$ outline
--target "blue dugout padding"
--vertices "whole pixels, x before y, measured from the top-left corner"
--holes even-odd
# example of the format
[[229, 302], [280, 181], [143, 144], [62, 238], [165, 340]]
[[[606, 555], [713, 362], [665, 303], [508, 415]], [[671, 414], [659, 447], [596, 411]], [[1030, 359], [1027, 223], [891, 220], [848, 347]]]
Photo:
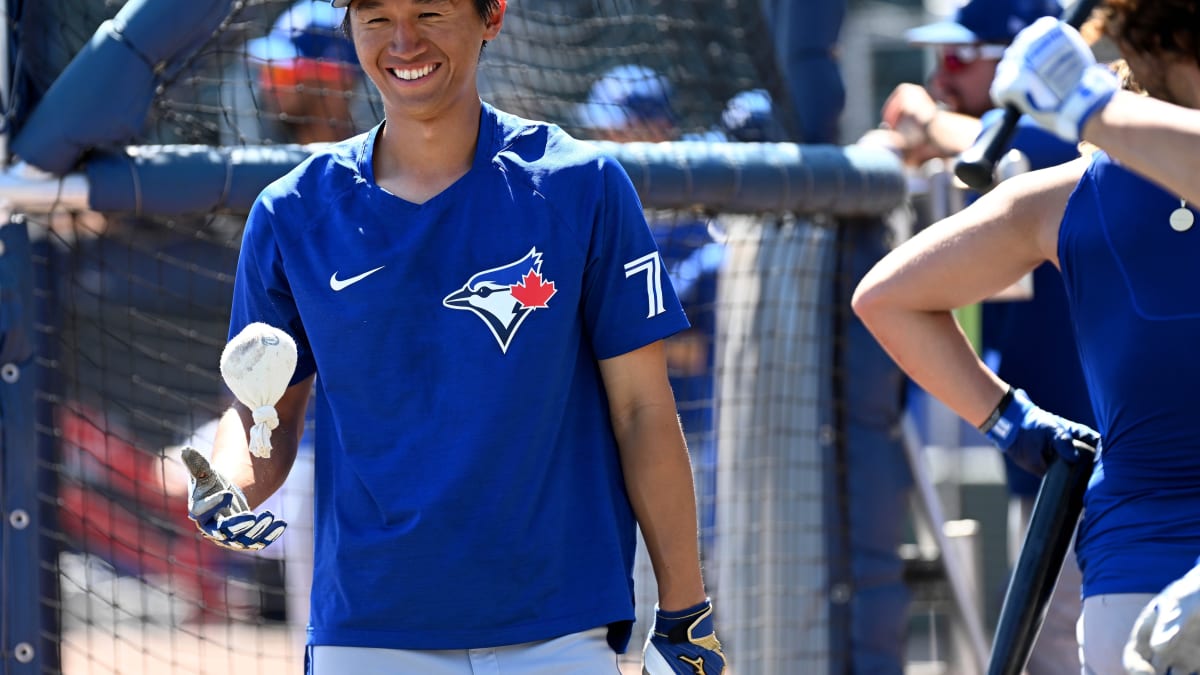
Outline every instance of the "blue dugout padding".
[[834, 400], [844, 406], [835, 417], [835, 426], [843, 435], [831, 450], [838, 455], [834, 465], [840, 467], [829, 480], [844, 476], [843, 485], [826, 493], [829, 498], [845, 500], [840, 506], [827, 503], [826, 512], [843, 520], [831, 522], [830, 537], [844, 533], [843, 553], [850, 564], [842, 569], [853, 591], [844, 605], [847, 661], [839, 672], [860, 674], [903, 675], [911, 593], [904, 582], [904, 564], [895, 545], [904, 539], [909, 513], [909, 496], [913, 481], [900, 434], [905, 377], [848, 306], [854, 288], [871, 267], [891, 249], [892, 232], [881, 217], [842, 221], [839, 231], [837, 290], [833, 341], [835, 347]]
[[0, 501], [2, 505], [4, 535], [0, 547], [4, 592], [1, 600], [6, 620], [0, 622], [3, 672], [16, 675], [42, 673], [43, 651], [42, 633], [44, 608], [42, 603], [40, 547], [41, 525], [39, 517], [37, 439], [34, 425], [37, 375], [33, 321], [35, 305], [31, 246], [23, 220], [16, 218], [0, 224], [0, 443]]
[[[896, 156], [878, 147], [780, 144], [712, 144], [696, 142], [654, 143], [597, 143], [598, 147], [618, 160], [629, 174], [644, 203], [653, 208], [702, 209], [740, 213], [779, 211], [857, 215], [884, 213], [903, 202], [907, 185]], [[260, 190], [310, 155], [313, 146], [279, 145], [220, 148], [209, 146], [145, 146], [93, 153], [85, 167], [88, 186], [88, 205], [92, 210], [169, 216], [210, 212], [214, 210], [247, 211]]]
[[60, 176], [73, 169], [88, 150], [133, 139], [141, 129], [160, 83], [168, 80], [210, 37], [230, 12], [233, 0], [131, 0], [112, 20], [104, 22], [37, 104], [14, 138], [10, 149], [20, 159], [44, 171]]

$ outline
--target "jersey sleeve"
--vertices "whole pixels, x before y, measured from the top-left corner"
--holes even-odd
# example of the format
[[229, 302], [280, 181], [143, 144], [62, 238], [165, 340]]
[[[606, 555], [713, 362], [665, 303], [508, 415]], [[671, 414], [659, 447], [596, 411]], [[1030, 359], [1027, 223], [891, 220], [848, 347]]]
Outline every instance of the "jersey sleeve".
[[585, 325], [598, 359], [610, 358], [629, 352], [686, 329], [689, 325], [646, 221], [642, 205], [628, 176], [616, 161], [606, 158], [600, 161], [600, 189], [594, 212], [588, 256], [583, 278], [582, 303]]
[[283, 260], [274, 225], [275, 214], [261, 195], [253, 206], [247, 221], [240, 250], [235, 279], [228, 337], [232, 339], [247, 325], [254, 322], [263, 322], [285, 331], [295, 339], [297, 346], [297, 367], [289, 385], [303, 380], [315, 372], [315, 364], [304, 328], [284, 269]]

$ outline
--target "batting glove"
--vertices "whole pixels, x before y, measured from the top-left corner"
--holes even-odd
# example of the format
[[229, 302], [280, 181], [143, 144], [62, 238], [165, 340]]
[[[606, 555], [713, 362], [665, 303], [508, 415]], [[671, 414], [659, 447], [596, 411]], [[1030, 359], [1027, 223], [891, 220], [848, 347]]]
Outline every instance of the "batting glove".
[[1057, 457], [1069, 463], [1073, 463], [1078, 460], [1078, 452], [1072, 441], [1076, 439], [1096, 448], [1100, 441], [1099, 433], [1086, 426], [1060, 417], [1035, 406], [1023, 390], [1010, 388], [989, 418], [980, 429], [994, 444], [1008, 455], [1018, 466], [1038, 476], [1044, 475], [1050, 461]]
[[1150, 675], [1169, 672], [1180, 675], [1200, 672], [1200, 564], [1184, 576], [1171, 584], [1150, 602], [1139, 615], [1124, 650], [1123, 659], [1125, 668], [1133, 675]]
[[281, 536], [286, 526], [285, 522], [276, 518], [269, 510], [256, 514], [251, 511], [242, 490], [210, 466], [208, 460], [200, 453], [189, 447], [182, 450], [182, 458], [189, 471], [189, 518], [193, 520], [204, 537], [223, 547], [235, 550], [259, 550], [273, 542]]
[[726, 672], [726, 660], [714, 631], [711, 601], [707, 599], [701, 604], [676, 612], [663, 612], [656, 607], [655, 623], [647, 638], [643, 653], [643, 675], [720, 675]]
[[992, 99], [999, 105], [1012, 104], [1039, 124], [1067, 141], [1078, 142], [1086, 121], [1106, 104], [1120, 87], [1117, 77], [1107, 68], [1096, 63], [1091, 49], [1075, 29], [1051, 17], [1043, 17], [1020, 32], [1005, 53], [997, 68], [990, 92]]

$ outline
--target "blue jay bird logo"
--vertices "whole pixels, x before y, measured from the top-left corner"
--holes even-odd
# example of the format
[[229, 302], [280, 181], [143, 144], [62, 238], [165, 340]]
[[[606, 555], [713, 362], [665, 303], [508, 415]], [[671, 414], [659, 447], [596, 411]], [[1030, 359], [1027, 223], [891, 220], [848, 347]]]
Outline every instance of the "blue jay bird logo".
[[497, 341], [504, 354], [507, 350], [517, 330], [528, 316], [535, 310], [548, 308], [548, 301], [557, 292], [554, 282], [541, 277], [542, 254], [534, 247], [522, 258], [502, 266], [478, 272], [469, 278], [465, 285], [444, 298], [443, 305], [451, 309], [471, 311], [483, 321]]

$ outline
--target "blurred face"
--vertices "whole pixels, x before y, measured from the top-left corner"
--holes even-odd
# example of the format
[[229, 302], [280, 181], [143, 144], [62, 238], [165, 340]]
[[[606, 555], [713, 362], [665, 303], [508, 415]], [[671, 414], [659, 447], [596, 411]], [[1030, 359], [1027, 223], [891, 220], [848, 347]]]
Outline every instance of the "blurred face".
[[264, 68], [261, 77], [261, 87], [266, 105], [285, 116], [280, 120], [289, 133], [288, 142], [305, 143], [338, 141], [354, 134], [349, 107], [349, 94], [353, 91], [357, 74], [352, 66], [307, 59], [296, 60]]
[[473, 0], [356, 0], [350, 5], [348, 21], [358, 57], [364, 71], [380, 92], [388, 118], [404, 117], [416, 120], [431, 120], [461, 106], [478, 107], [476, 72], [483, 42], [494, 38], [499, 32], [503, 17], [503, 8], [487, 22], [478, 14]]
[[946, 45], [939, 48], [937, 66], [930, 76], [928, 89], [935, 99], [943, 103], [952, 111], [976, 117], [980, 117], [994, 106], [989, 95], [989, 88], [994, 77], [996, 67], [1003, 52], [1003, 45], [968, 44], [964, 45]]

